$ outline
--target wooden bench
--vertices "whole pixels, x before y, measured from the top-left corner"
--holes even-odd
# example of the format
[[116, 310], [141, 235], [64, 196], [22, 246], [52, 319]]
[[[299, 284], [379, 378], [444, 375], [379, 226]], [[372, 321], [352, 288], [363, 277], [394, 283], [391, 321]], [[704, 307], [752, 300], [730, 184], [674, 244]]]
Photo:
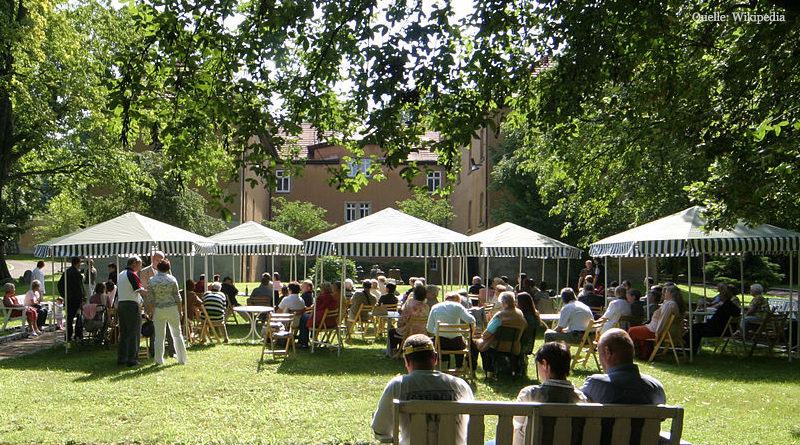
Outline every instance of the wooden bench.
[[[473, 445], [484, 444], [485, 420], [487, 416], [497, 417], [496, 443], [500, 445], [512, 443], [514, 433], [512, 420], [514, 416], [523, 416], [528, 418], [525, 437], [525, 444], [562, 444], [579, 443], [583, 445], [601, 445], [601, 431], [610, 439], [610, 444], [628, 444], [634, 431], [640, 430], [640, 445], [672, 444], [676, 445], [688, 443], [680, 440], [683, 420], [683, 408], [679, 406], [654, 405], [605, 405], [592, 403], [570, 404], [553, 404], [479, 401], [460, 402], [446, 401], [404, 401], [394, 400], [394, 433], [392, 443], [399, 444], [400, 418], [407, 419], [404, 442], [416, 445], [445, 445], [458, 443], [457, 416], [467, 415], [466, 444]], [[667, 432], [660, 432], [661, 422], [667, 418], [672, 418], [671, 430]], [[545, 442], [545, 436], [553, 439]], [[574, 433], [576, 439], [571, 442]]]
[[[2, 330], [5, 331], [7, 327], [9, 321], [22, 321], [21, 328], [24, 333], [27, 318], [24, 305], [6, 307], [6, 306], [0, 303], [0, 308], [2, 308], [2, 312], [4, 321], [3, 325]], [[11, 316], [13, 310], [20, 310], [22, 315], [16, 316]], [[15, 297], [18, 299], [16, 300], [21, 302], [24, 301], [24, 295], [19, 295]]]

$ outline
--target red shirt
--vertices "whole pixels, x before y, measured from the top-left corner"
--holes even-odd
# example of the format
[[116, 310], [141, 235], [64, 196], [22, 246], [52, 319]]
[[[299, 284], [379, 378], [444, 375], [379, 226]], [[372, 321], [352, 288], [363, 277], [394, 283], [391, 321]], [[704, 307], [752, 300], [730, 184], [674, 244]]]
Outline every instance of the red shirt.
[[[334, 310], [339, 308], [339, 299], [331, 294], [329, 293], [322, 293], [317, 297], [316, 308], [316, 317], [317, 323], [315, 324], [319, 327], [321, 318], [324, 316], [324, 312], [328, 309]], [[326, 327], [332, 327], [336, 325], [337, 321], [336, 317], [328, 317], [325, 323]], [[314, 317], [311, 317], [307, 322], [307, 327], [312, 329], [313, 325]]]

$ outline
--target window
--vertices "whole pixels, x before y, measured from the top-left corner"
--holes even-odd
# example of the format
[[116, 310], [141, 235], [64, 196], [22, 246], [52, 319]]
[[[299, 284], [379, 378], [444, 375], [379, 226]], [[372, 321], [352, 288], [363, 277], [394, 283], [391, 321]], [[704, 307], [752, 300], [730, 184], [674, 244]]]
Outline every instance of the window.
[[441, 188], [442, 184], [442, 171], [434, 171], [427, 174], [427, 184], [428, 194], [432, 193]]
[[345, 221], [350, 222], [368, 216], [371, 212], [371, 202], [345, 202]]
[[467, 222], [467, 226], [468, 230], [471, 230], [472, 226], [471, 222], [472, 208], [472, 202], [470, 199], [468, 202], [468, 209]]
[[287, 193], [291, 192], [291, 176], [287, 170], [275, 170], [276, 180], [276, 184], [275, 193]]
[[362, 174], [368, 177], [371, 177], [371, 173], [369, 171], [371, 164], [371, 159], [355, 159], [347, 162], [347, 166], [349, 170], [348, 177], [353, 178], [360, 172]]
[[428, 259], [429, 269], [432, 271], [436, 271], [439, 269], [438, 264], [438, 258], [430, 258]]
[[484, 223], [483, 219], [485, 206], [484, 203], [484, 192], [482, 192], [481, 191], [479, 200], [478, 217], [478, 225], [482, 227]]

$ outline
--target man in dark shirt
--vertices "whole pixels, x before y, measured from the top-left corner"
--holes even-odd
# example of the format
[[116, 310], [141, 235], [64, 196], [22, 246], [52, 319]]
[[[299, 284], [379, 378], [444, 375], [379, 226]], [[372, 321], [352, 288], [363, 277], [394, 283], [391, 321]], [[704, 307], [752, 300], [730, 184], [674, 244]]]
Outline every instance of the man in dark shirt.
[[396, 288], [396, 284], [389, 281], [386, 285], [386, 294], [382, 295], [378, 300], [377, 304], [379, 305], [394, 304], [398, 304], [398, 299], [396, 293], [395, 294]]
[[[695, 323], [692, 327], [692, 346], [693, 354], [697, 354], [703, 337], [718, 337], [722, 333], [730, 317], [738, 317], [741, 313], [741, 309], [733, 303], [728, 293], [719, 293], [722, 303], [708, 321], [704, 323]], [[684, 336], [684, 343], [689, 344], [690, 337], [688, 331]]]
[[83, 285], [83, 276], [79, 270], [82, 262], [80, 257], [71, 257], [71, 267], [67, 268], [65, 273], [57, 283], [58, 292], [66, 303], [67, 309], [67, 341], [73, 340], [73, 320], [75, 321], [74, 336], [75, 340], [81, 339], [83, 335], [82, 321], [77, 315], [86, 297]]
[[588, 275], [592, 275], [594, 270], [593, 263], [590, 259], [585, 262], [585, 268], [580, 271], [576, 289], [581, 289], [584, 284], [585, 278]]
[[640, 374], [638, 367], [633, 362], [634, 350], [633, 343], [629, 335], [622, 329], [614, 328], [609, 330], [602, 335], [598, 344], [598, 358], [606, 374], [596, 374], [587, 378], [581, 390], [591, 402], [607, 404], [640, 404], [644, 405], [665, 403], [666, 399], [663, 386], [657, 379], [645, 374]]
[[604, 297], [600, 295], [594, 293], [595, 289], [592, 284], [584, 284], [584, 291], [578, 300], [591, 308], [604, 307], [605, 304]]
[[313, 286], [313, 282], [310, 280], [304, 280], [301, 284], [301, 290], [302, 294], [300, 295], [303, 300], [306, 307], [310, 307], [314, 303]]
[[469, 288], [467, 293], [475, 295], [479, 294], [480, 290], [481, 289], [485, 287], [482, 283], [482, 279], [481, 277], [476, 275], [472, 279], [472, 284]]
[[225, 277], [221, 285], [221, 291], [226, 295], [227, 299], [231, 304], [233, 306], [240, 306], [236, 298], [239, 292], [237, 288], [233, 284], [233, 280], [229, 277]]

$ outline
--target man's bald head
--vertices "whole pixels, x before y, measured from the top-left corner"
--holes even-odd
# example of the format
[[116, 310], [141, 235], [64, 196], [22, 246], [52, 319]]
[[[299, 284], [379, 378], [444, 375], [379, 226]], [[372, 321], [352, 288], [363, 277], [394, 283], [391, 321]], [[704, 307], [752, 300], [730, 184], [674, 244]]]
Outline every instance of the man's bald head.
[[615, 366], [629, 364], [633, 363], [634, 348], [632, 340], [627, 332], [621, 329], [613, 328], [604, 333], [599, 340], [598, 349], [600, 353], [599, 358], [602, 366], [606, 370]]

